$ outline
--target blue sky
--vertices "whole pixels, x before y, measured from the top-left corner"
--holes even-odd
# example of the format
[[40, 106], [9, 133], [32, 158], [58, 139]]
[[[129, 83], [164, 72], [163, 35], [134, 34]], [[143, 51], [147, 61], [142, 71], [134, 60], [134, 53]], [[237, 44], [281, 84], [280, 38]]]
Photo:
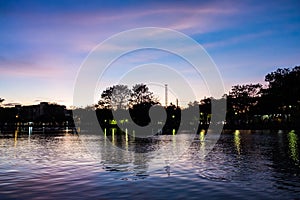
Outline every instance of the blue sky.
[[[15, 103], [30, 104], [42, 101], [57, 102], [61, 104], [72, 105], [73, 88], [77, 73], [82, 63], [92, 49], [101, 42], [113, 35], [132, 28], [149, 27], [159, 27], [177, 30], [193, 38], [203, 46], [217, 65], [223, 79], [226, 91], [230, 89], [231, 85], [258, 82], [264, 83], [264, 75], [280, 67], [293, 67], [300, 64], [300, 5], [299, 1], [162, 1], [64, 1], [10, 1], [0, 0], [0, 97], [6, 99], [5, 103]], [[137, 54], [136, 59], [145, 58], [144, 63], [150, 60], [164, 63], [167, 57], [153, 56], [157, 53], [149, 52], [148, 56]], [[118, 77], [117, 69], [106, 76], [113, 79]], [[205, 96], [205, 92], [200, 92], [196, 97]], [[169, 63], [175, 63], [175, 59], [170, 58]], [[109, 83], [105, 82], [102, 87], [106, 87]]]

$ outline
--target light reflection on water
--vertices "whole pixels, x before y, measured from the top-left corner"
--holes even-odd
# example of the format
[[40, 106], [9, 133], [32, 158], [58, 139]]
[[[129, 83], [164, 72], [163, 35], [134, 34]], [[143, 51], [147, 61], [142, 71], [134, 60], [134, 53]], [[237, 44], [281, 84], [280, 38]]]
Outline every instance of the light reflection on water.
[[293, 130], [289, 132], [288, 135], [289, 146], [290, 156], [296, 163], [297, 164], [299, 164], [298, 146], [297, 144], [298, 142], [298, 136], [296, 135], [294, 130]]
[[[38, 134], [33, 132], [21, 133], [17, 130], [11, 134], [0, 134], [0, 199], [11, 199], [15, 198], [28, 199], [42, 199], [57, 198], [74, 199], [82, 197], [87, 198], [107, 199], [140, 198], [152, 199], [213, 198], [250, 199], [265, 198], [294, 199], [300, 197], [299, 138], [297, 131], [244, 131], [240, 130], [224, 132], [213, 150], [208, 154], [204, 160], [197, 158], [197, 152], [205, 147], [205, 131], [201, 131], [189, 149], [176, 164], [167, 163], [164, 168], [149, 172], [149, 164], [152, 157], [144, 157], [134, 153], [133, 148], [143, 148], [154, 150], [170, 142], [173, 149], [179, 144], [185, 145], [183, 138], [168, 135], [158, 136], [159, 142], [148, 143], [150, 142], [139, 143], [126, 132], [122, 138], [113, 130], [105, 130], [106, 135], [101, 139], [92, 135], [84, 135], [85, 139], [90, 141], [90, 148], [98, 148], [100, 144], [109, 148], [102, 148], [96, 160], [91, 154], [80, 136], [74, 134], [66, 133]], [[111, 148], [110, 142], [117, 146], [124, 149], [121, 154], [115, 148]]]
[[234, 141], [236, 149], [238, 154], [240, 155], [241, 151], [240, 153], [241, 149], [240, 132], [239, 130], [235, 130], [234, 135]]

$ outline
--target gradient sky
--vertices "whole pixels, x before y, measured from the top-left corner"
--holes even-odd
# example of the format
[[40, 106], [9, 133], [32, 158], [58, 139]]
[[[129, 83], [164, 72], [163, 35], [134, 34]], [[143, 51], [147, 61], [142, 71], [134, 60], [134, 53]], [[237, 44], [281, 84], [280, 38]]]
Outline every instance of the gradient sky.
[[[222, 77], [227, 91], [235, 84], [255, 83], [259, 82], [264, 83], [264, 76], [280, 67], [293, 67], [300, 64], [300, 1], [294, 1], [162, 1], [75, 1], [71, 0], [43, 1], [13, 1], [0, 0], [0, 97], [5, 99], [6, 103], [34, 104], [41, 101], [48, 101], [71, 106], [72, 102], [73, 88], [77, 73], [82, 63], [92, 49], [101, 42], [114, 34], [133, 28], [148, 27], [159, 27], [177, 30], [193, 38], [203, 46], [217, 65]], [[137, 53], [135, 60], [144, 58], [144, 62], [151, 60], [164, 63], [165, 57], [160, 55], [156, 56], [157, 52], [151, 52], [146, 56], [142, 53]], [[107, 78], [113, 79], [120, 76], [115, 68]], [[171, 58], [167, 62], [181, 63]], [[123, 63], [118, 63], [125, 66], [127, 60], [123, 58]], [[204, 96], [206, 92], [199, 94]]]

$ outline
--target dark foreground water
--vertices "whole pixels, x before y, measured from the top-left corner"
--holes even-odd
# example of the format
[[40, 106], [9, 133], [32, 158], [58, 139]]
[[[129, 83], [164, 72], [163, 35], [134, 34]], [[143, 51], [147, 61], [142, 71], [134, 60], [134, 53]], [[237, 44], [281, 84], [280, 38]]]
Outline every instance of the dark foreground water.
[[[94, 159], [79, 136], [65, 133], [59, 133], [50, 135], [40, 134], [6, 134], [0, 133], [0, 199], [122, 199], [126, 198], [137, 199], [260, 199], [300, 199], [300, 170], [299, 155], [300, 137], [296, 131], [229, 131], [222, 134], [220, 139], [214, 148], [204, 160], [198, 160], [194, 157], [199, 146], [204, 145], [199, 139], [194, 142], [192, 146], [181, 158], [178, 162], [169, 166], [151, 171], [147, 171], [149, 161], [136, 158], [129, 162], [124, 161], [133, 154], [124, 152], [122, 156], [114, 158], [114, 153], [106, 151], [101, 153], [101, 158]], [[147, 148], [157, 148], [158, 143], [147, 144]], [[93, 136], [84, 136], [91, 141], [96, 140]], [[182, 141], [177, 140], [177, 145]], [[133, 141], [129, 145], [135, 145]]]

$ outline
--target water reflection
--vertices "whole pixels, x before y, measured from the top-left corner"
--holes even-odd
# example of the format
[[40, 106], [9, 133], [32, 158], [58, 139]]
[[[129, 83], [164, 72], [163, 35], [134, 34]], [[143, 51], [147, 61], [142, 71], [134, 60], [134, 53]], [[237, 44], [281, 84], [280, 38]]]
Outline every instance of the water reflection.
[[18, 136], [19, 130], [19, 126], [18, 126], [15, 131], [14, 136], [14, 145], [16, 148], [17, 144]]
[[[169, 163], [165, 160], [165, 167], [155, 171], [149, 171], [152, 159], [151, 154], [138, 154], [133, 150], [142, 148], [154, 150], [168, 144], [171, 149], [179, 145], [189, 145], [184, 142], [189, 135], [185, 133], [179, 137], [168, 135], [157, 136], [158, 142], [147, 142], [132, 138], [132, 130], [128, 130], [122, 135], [107, 129], [107, 134], [100, 138], [91, 135], [78, 137], [77, 135], [66, 132], [52, 134], [37, 134], [32, 131], [30, 144], [27, 139], [29, 131], [21, 132], [17, 129], [6, 135], [0, 133], [0, 198], [5, 197], [18, 199], [16, 194], [24, 194], [23, 199], [39, 199], [46, 194], [50, 193], [53, 198], [62, 198], [68, 191], [71, 199], [87, 193], [97, 199], [110, 199], [121, 198], [119, 193], [123, 194], [122, 198], [128, 198], [138, 194], [137, 199], [142, 198], [146, 195], [150, 198], [157, 194], [158, 199], [162, 194], [166, 197], [190, 196], [208, 198], [218, 193], [220, 198], [224, 195], [232, 199], [247, 199], [256, 195], [261, 199], [297, 199], [300, 194], [300, 168], [293, 163], [299, 163], [299, 134], [295, 131], [266, 132], [230, 131], [222, 134], [220, 139], [213, 150], [208, 154], [204, 160], [198, 159], [194, 156], [205, 146], [205, 131], [201, 131], [191, 146], [176, 163]], [[90, 149], [94, 148], [99, 151], [99, 159], [94, 160], [83, 143], [83, 137], [89, 141]], [[118, 187], [118, 194], [114, 191]], [[113, 140], [116, 145], [111, 145]], [[104, 148], [99, 149], [99, 145]]]
[[128, 130], [126, 127], [125, 134], [125, 148], [127, 152], [128, 150]]
[[29, 126], [28, 130], [28, 134], [31, 135], [33, 131], [33, 127], [31, 126]]
[[116, 128], [113, 128], [111, 129], [112, 133], [112, 137], [111, 135], [112, 139], [112, 144], [115, 145], [115, 134]]
[[[165, 167], [165, 171], [167, 175], [170, 175], [170, 163], [176, 155], [182, 154], [181, 149], [183, 148], [188, 149], [189, 144], [188, 139], [195, 136], [188, 133], [177, 135], [159, 135], [147, 138], [135, 138], [133, 134], [135, 133], [134, 130], [125, 129], [124, 132], [117, 132], [117, 129], [105, 129], [103, 137], [99, 136], [95, 136], [95, 140], [88, 139], [87, 143], [88, 149], [96, 155], [103, 165], [105, 170], [110, 171], [121, 171], [135, 174], [135, 176], [144, 177], [148, 176], [148, 172], [153, 169], [149, 169], [149, 165], [157, 170], [157, 166], [161, 166], [161, 162]], [[157, 159], [155, 156], [156, 151], [162, 149], [170, 153], [159, 155]], [[204, 141], [204, 132], [203, 130], [202, 135]], [[179, 141], [179, 144], [176, 142]]]
[[239, 130], [235, 130], [234, 135], [234, 142], [236, 149], [237, 152], [240, 156], [241, 150], [241, 142], [240, 131]]
[[173, 134], [172, 137], [173, 151], [176, 149], [176, 135]]
[[199, 138], [200, 142], [204, 142], [205, 138], [205, 130], [201, 130], [199, 134]]
[[289, 148], [290, 156], [294, 161], [297, 164], [299, 164], [299, 157], [298, 150], [298, 146], [297, 141], [298, 143], [298, 137], [295, 132], [294, 130], [293, 130], [289, 132], [288, 135]]

